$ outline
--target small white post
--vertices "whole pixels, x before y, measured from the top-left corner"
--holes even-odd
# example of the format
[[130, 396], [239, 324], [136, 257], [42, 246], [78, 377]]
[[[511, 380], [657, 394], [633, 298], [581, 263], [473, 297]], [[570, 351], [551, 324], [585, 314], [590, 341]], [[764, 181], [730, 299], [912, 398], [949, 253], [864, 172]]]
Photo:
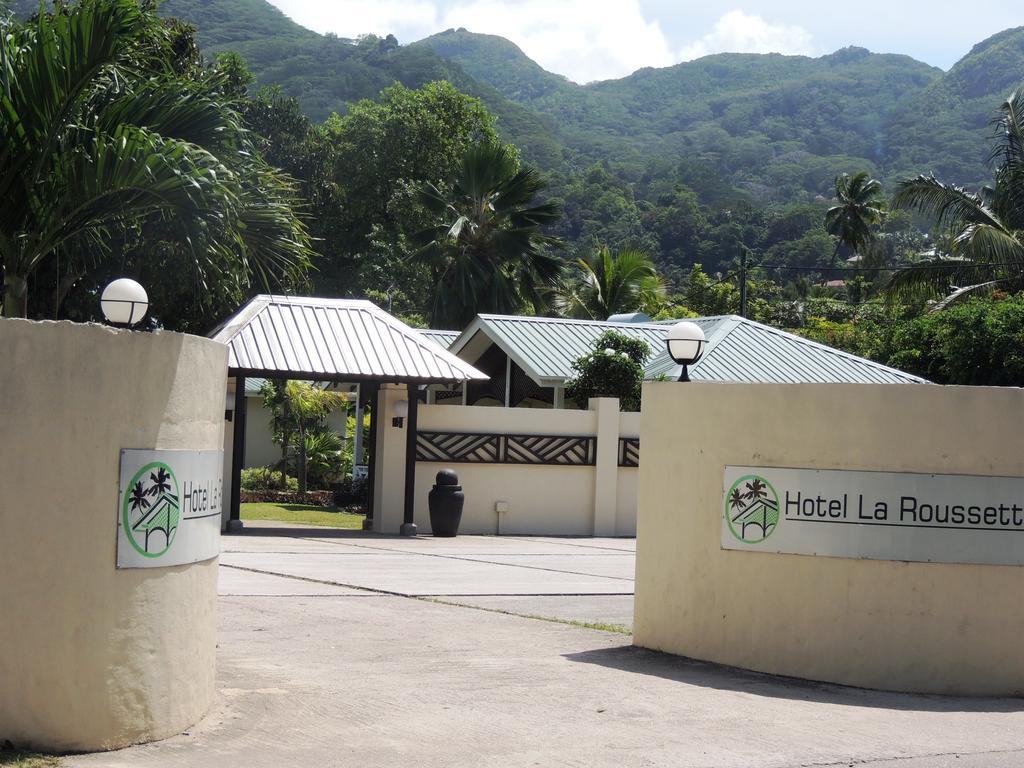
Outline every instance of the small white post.
[[507, 363], [506, 368], [505, 393], [505, 408], [511, 407], [511, 382], [512, 376], [511, 372], [512, 368], [512, 363], [511, 359], [508, 355], [506, 359]]
[[617, 398], [591, 398], [589, 402], [589, 409], [596, 412], [595, 426], [597, 439], [594, 471], [595, 483], [593, 526], [593, 536], [614, 536], [616, 532], [616, 519], [618, 484], [619, 410], [619, 402]]

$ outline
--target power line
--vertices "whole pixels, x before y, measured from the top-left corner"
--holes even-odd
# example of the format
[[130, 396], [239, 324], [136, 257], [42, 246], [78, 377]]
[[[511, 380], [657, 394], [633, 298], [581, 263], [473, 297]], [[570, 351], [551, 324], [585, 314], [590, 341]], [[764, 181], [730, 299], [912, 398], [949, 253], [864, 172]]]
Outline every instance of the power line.
[[754, 268], [770, 270], [818, 272], [827, 272], [831, 271], [847, 273], [854, 272], [890, 272], [914, 270], [926, 270], [940, 268], [968, 268], [973, 269], [984, 268], [1005, 267], [1009, 265], [997, 262], [987, 263], [968, 262], [957, 262], [926, 264], [914, 264], [897, 267], [832, 267], [822, 266], [810, 267], [783, 265], [757, 264], [749, 266], [750, 270]]

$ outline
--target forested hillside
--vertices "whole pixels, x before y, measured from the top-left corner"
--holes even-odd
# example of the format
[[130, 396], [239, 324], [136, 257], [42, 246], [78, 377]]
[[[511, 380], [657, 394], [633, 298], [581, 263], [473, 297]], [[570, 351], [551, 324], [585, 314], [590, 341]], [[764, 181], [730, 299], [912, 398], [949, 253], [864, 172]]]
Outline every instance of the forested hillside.
[[[450, 30], [409, 46], [370, 34], [353, 40], [315, 34], [290, 21], [265, 0], [167, 0], [157, 8], [143, 0], [82, 0], [27, 25], [4, 16], [5, 87], [0, 90], [7, 141], [43, 159], [68, 166], [33, 181], [15, 163], [7, 186], [28, 195], [8, 218], [7, 243], [39, 244], [38, 259], [0, 253], [6, 314], [94, 319], [98, 291], [114, 274], [131, 274], [150, 286], [154, 322], [173, 329], [202, 331], [258, 289], [366, 297], [411, 320], [458, 328], [478, 312], [525, 312], [596, 318], [638, 309], [665, 318], [738, 312], [744, 274], [746, 315], [940, 380], [977, 383], [1010, 366], [1024, 320], [1021, 273], [1024, 268], [1024, 170], [1024, 102], [1006, 99], [1024, 80], [1024, 28], [1006, 31], [979, 44], [947, 74], [904, 56], [848, 48], [823, 57], [724, 54], [584, 86], [543, 70], [506, 39]], [[96, 169], [162, 168], [173, 185], [183, 178], [175, 160], [209, 145], [237, 173], [185, 168], [198, 179], [172, 212], [107, 206], [76, 238], [58, 246], [38, 238], [65, 225], [63, 217], [38, 219], [80, 192], [111, 182]], [[60, 79], [33, 66], [32, 51], [47, 49], [47, 61], [58, 61], [56, 40], [90, 17], [110, 22], [111, 64], [88, 69], [96, 87], [71, 94], [80, 114], [57, 126], [74, 152], [54, 153], [30, 130], [35, 102], [59, 96]], [[946, 317], [991, 335], [974, 346], [992, 357], [979, 380], [942, 341], [952, 326], [921, 316], [922, 311], [997, 286], [998, 293]], [[102, 143], [103, 151], [140, 152], [119, 165], [78, 161], [96, 151], [108, 127], [133, 138]], [[219, 118], [226, 131], [177, 135], [205, 110]], [[40, 8], [34, 0], [0, 0], [0, 8], [24, 19]], [[997, 192], [977, 199], [954, 185], [995, 183]], [[105, 109], [111, 119], [94, 133], [80, 128]], [[181, 142], [179, 151], [161, 154], [162, 142]], [[161, 111], [141, 109], [158, 93]], [[938, 178], [907, 179], [933, 170]], [[128, 120], [125, 103], [140, 109]]]
[[1024, 26], [1002, 32], [977, 45], [947, 73], [899, 104], [890, 121], [884, 166], [892, 177], [902, 177], [926, 170], [969, 187], [991, 182], [991, 173], [987, 165], [988, 152], [984, 140], [992, 134], [993, 105], [1001, 102], [1014, 90], [1024, 85]]
[[785, 200], [826, 192], [837, 172], [866, 167], [883, 173], [889, 116], [895, 105], [926, 87], [942, 75], [941, 71], [905, 56], [876, 54], [852, 47], [817, 59], [795, 56], [744, 54], [720, 54], [662, 69], [643, 69], [626, 78], [580, 86], [542, 70], [505, 39], [451, 29], [412, 46], [429, 46], [470, 74], [549, 117], [569, 145], [589, 158], [611, 157], [639, 168], [650, 157], [699, 159], [758, 200]]
[[[616, 174], [633, 181], [655, 166], [684, 162], [693, 166], [683, 180], [709, 202], [734, 197], [734, 190], [756, 203], [807, 201], [827, 193], [837, 173], [868, 169], [887, 182], [929, 170], [958, 183], [974, 186], [989, 178], [983, 145], [994, 106], [1024, 79], [1024, 28], [1005, 31], [979, 44], [947, 73], [907, 57], [849, 48], [818, 58], [776, 55], [720, 54], [662, 69], [642, 69], [628, 77], [581, 86], [541, 68], [512, 43], [499, 37], [452, 29], [407, 46], [392, 38], [365, 37], [355, 40], [319, 35], [296, 24], [265, 0], [165, 0], [160, 11], [195, 24], [199, 42], [207, 52], [238, 51], [261, 85], [279, 85], [316, 122], [399, 81], [412, 89], [440, 78], [481, 99], [497, 117], [500, 134], [520, 147], [526, 159], [553, 171], [599, 162], [611, 162]], [[39, 7], [34, 0], [7, 0], [7, 5], [22, 16]]]

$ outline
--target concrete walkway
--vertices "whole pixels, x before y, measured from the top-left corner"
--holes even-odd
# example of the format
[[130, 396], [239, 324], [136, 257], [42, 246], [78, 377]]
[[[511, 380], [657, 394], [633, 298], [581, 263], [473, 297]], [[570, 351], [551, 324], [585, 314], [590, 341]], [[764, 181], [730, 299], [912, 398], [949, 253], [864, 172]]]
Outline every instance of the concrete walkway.
[[667, 766], [773, 767], [870, 765], [888, 768], [1001, 768], [1024, 765], [1024, 701], [955, 699], [886, 694], [771, 678], [631, 648], [629, 635], [498, 612], [502, 611], [608, 624], [631, 623], [633, 541], [613, 540], [461, 537], [453, 540], [383, 538], [343, 532], [277, 529], [224, 539], [220, 585], [219, 700], [211, 714], [189, 732], [162, 742], [112, 753], [67, 758], [70, 766], [204, 766], [258, 768], [265, 766], [452, 766]]

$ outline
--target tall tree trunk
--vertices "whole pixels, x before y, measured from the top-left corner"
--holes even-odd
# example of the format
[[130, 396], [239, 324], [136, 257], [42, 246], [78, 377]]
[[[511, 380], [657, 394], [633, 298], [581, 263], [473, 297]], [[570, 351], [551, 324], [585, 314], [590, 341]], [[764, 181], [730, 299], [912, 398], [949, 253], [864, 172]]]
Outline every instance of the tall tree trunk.
[[307, 493], [307, 459], [305, 435], [305, 431], [304, 427], [300, 426], [299, 433], [299, 455], [300, 459], [299, 464], [299, 490], [301, 494]]
[[289, 404], [286, 394], [287, 381], [275, 380], [273, 384], [277, 390], [281, 405], [281, 436], [282, 458], [280, 468], [280, 490], [287, 490], [288, 455], [291, 433]]
[[53, 293], [53, 300], [54, 312], [53, 319], [59, 319], [60, 308], [69, 292], [82, 275], [76, 271], [71, 271], [61, 277]]
[[7, 272], [4, 278], [3, 311], [3, 317], [27, 318], [27, 278]]

